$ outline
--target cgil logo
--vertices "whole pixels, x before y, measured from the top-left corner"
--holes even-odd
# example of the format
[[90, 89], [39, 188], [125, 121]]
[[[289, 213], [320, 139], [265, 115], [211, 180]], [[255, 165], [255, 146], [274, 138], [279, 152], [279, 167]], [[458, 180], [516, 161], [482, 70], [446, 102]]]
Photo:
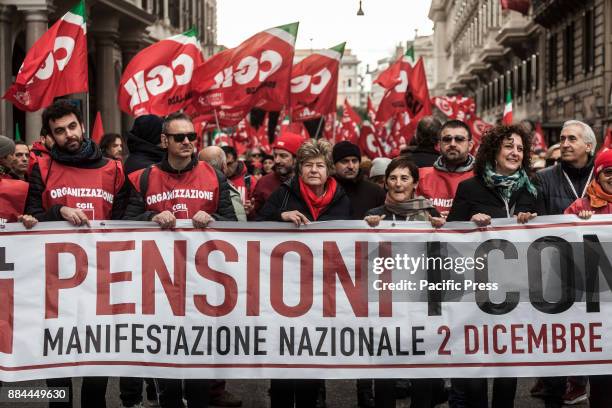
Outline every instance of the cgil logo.
[[210, 89], [228, 88], [234, 85], [234, 82], [239, 85], [245, 85], [251, 82], [258, 76], [259, 82], [263, 82], [270, 76], [276, 72], [282, 65], [283, 61], [282, 55], [273, 50], [264, 50], [258, 58], [251, 56], [244, 57], [235, 68], [232, 66], [226, 68], [222, 71], [217, 73], [214, 78], [215, 83]]
[[332, 77], [331, 72], [326, 68], [320, 69], [320, 71], [313, 75], [302, 75], [291, 79], [291, 93], [298, 94], [306, 90], [310, 85], [310, 93], [314, 95], [318, 95], [323, 91], [330, 81]]
[[179, 54], [171, 63], [171, 67], [164, 65], [159, 65], [146, 72], [143, 70], [138, 72], [124, 84], [124, 88], [130, 96], [130, 109], [139, 104], [149, 101], [150, 96], [156, 96], [168, 91], [175, 86], [180, 86], [189, 84], [191, 80], [194, 68], [194, 61], [192, 57], [186, 54]]
[[[47, 80], [53, 76], [56, 65], [59, 72], [63, 71], [66, 66], [69, 62], [72, 56], [75, 46], [75, 41], [73, 38], [65, 36], [60, 36], [55, 39], [53, 51], [48, 54], [42, 67], [36, 72], [35, 77], [40, 80]], [[28, 85], [34, 83], [34, 77], [28, 83]], [[20, 70], [23, 68], [23, 63]]]

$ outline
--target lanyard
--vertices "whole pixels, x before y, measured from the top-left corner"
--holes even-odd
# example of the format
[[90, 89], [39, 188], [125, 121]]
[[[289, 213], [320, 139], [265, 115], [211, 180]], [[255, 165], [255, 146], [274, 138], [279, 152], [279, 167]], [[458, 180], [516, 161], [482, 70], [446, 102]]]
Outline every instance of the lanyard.
[[579, 197], [569, 177], [563, 169], [562, 171], [573, 193], [577, 200], [578, 199], [584, 197], [585, 194], [589, 184], [593, 175], [594, 168], [592, 168], [584, 188], [581, 195]]

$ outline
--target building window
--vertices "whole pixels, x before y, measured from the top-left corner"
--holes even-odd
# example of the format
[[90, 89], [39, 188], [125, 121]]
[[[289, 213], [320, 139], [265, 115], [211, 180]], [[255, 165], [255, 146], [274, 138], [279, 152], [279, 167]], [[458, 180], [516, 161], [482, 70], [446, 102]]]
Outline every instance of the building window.
[[557, 46], [557, 34], [551, 34], [548, 40], [548, 83], [550, 87], [554, 87], [557, 82], [557, 58], [558, 53]]
[[529, 57], [525, 63], [524, 61], [525, 71], [525, 93], [527, 94], [531, 93], [533, 85], [533, 71], [532, 64], [534, 63], [533, 58], [534, 57]]
[[352, 84], [352, 81], [349, 77], [348, 82], [348, 88], [351, 88]]
[[565, 81], [571, 81], [574, 77], [574, 64], [575, 58], [574, 45], [575, 47], [574, 40], [575, 25], [572, 21], [564, 30], [564, 53], [563, 57], [564, 77]]
[[583, 68], [586, 73], [594, 71], [595, 61], [595, 21], [593, 9], [590, 9], [585, 12], [583, 19]]

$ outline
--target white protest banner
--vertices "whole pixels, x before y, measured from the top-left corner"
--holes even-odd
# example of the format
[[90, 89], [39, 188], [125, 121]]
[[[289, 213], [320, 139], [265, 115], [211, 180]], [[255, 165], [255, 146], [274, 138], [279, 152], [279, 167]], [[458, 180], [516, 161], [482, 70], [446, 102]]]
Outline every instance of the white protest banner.
[[490, 228], [478, 229], [471, 223], [450, 223], [438, 231], [420, 222], [385, 222], [373, 230], [360, 221], [316, 223], [298, 229], [288, 223], [215, 223], [211, 229], [195, 230], [185, 221], [172, 231], [163, 231], [149, 223], [109, 221], [94, 222], [91, 228], [73, 228], [64, 223], [42, 223], [30, 231], [9, 223], [0, 232], [0, 381], [92, 375], [173, 378], [403, 378], [583, 375], [612, 373], [612, 269], [611, 264], [612, 216], [595, 216], [589, 221], [579, 221], [576, 216], [538, 217], [524, 227], [511, 220], [496, 220]]

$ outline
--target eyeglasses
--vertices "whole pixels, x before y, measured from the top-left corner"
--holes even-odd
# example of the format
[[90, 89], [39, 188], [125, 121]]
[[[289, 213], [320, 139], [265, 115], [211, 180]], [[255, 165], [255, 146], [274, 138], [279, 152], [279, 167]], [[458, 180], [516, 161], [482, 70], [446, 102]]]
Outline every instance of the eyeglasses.
[[441, 142], [446, 143], [451, 143], [454, 139], [456, 143], [462, 143], [469, 139], [468, 138], [464, 136], [445, 136], [441, 137]]
[[612, 177], [612, 167], [608, 167], [601, 171], [605, 177], [610, 178], [608, 177]]
[[188, 133], [182, 133], [168, 134], [164, 134], [168, 137], [172, 137], [176, 143], [182, 143], [186, 137], [190, 142], [196, 141], [197, 135], [195, 132], [190, 132]]

